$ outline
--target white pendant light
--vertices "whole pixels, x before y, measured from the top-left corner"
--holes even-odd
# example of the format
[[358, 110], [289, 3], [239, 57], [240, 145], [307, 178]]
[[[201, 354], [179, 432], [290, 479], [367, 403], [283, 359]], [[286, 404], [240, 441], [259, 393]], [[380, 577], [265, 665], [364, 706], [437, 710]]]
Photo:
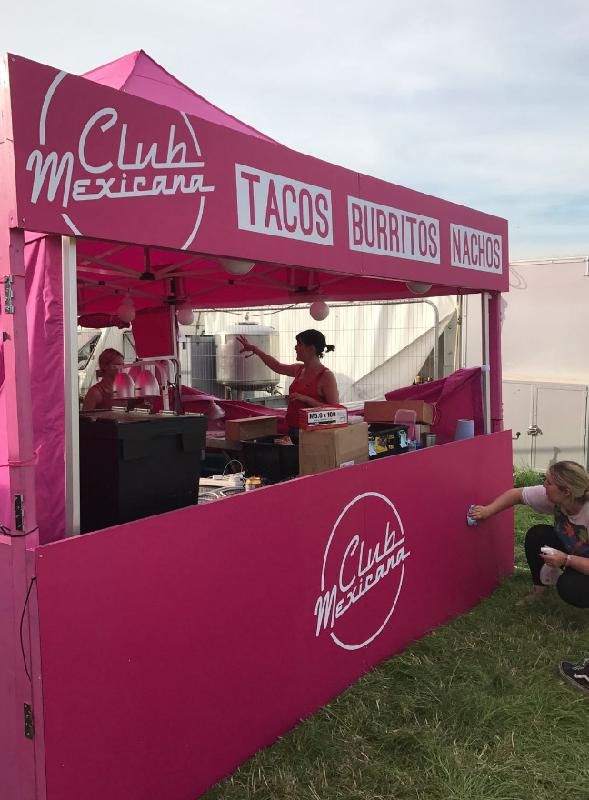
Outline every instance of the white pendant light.
[[239, 259], [219, 257], [217, 260], [222, 266], [225, 271], [234, 275], [244, 275], [249, 273], [253, 269], [255, 262]]
[[120, 320], [126, 323], [132, 323], [136, 315], [136, 310], [131, 296], [127, 294], [122, 300], [116, 312]]
[[423, 282], [415, 281], [406, 281], [406, 285], [409, 290], [413, 293], [418, 295], [422, 295], [428, 292], [432, 288], [432, 284]]
[[312, 303], [309, 309], [310, 314], [314, 320], [321, 321], [325, 319], [329, 315], [330, 311], [329, 307], [323, 300], [319, 300]]
[[194, 321], [194, 316], [193, 311], [190, 305], [185, 303], [178, 307], [176, 311], [177, 320], [179, 324], [184, 325], [192, 325]]

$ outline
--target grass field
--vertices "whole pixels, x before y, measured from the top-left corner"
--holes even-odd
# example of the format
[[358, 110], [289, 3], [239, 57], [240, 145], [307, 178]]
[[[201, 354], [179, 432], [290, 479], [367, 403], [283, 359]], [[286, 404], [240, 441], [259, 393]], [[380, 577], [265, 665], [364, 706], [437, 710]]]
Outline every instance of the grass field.
[[575, 661], [589, 655], [589, 613], [564, 605], [552, 590], [544, 601], [518, 609], [513, 604], [526, 593], [530, 581], [522, 550], [523, 533], [540, 517], [525, 506], [516, 510], [516, 572], [493, 596], [469, 613], [436, 631], [360, 680], [343, 695], [241, 767], [237, 772], [207, 793], [207, 800], [444, 800], [589, 800], [589, 697], [566, 686], [558, 677], [557, 662], [565, 657]]

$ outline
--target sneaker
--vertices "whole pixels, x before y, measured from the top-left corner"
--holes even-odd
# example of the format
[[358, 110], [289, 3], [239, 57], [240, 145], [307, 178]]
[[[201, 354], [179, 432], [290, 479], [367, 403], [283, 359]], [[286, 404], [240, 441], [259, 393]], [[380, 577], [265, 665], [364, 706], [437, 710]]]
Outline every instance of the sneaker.
[[544, 586], [535, 586], [531, 591], [522, 598], [514, 604], [519, 607], [526, 606], [541, 600], [545, 598], [547, 594], [548, 587]]
[[549, 566], [548, 564], [544, 564], [541, 568], [539, 575], [539, 578], [542, 584], [546, 586], [551, 586], [556, 584], [562, 573], [560, 567]]
[[589, 694], [589, 658], [584, 660], [582, 664], [576, 665], [566, 661], [560, 662], [559, 667], [559, 671], [564, 680], [581, 691]]

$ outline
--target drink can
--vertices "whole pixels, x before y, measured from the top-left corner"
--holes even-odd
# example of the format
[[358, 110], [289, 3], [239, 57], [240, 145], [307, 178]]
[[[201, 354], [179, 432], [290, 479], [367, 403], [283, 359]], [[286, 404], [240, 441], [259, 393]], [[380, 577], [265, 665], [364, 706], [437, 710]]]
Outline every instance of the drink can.
[[476, 519], [472, 518], [471, 514], [475, 507], [474, 505], [471, 505], [468, 510], [466, 520], [468, 525], [471, 526], [475, 526], [478, 524]]

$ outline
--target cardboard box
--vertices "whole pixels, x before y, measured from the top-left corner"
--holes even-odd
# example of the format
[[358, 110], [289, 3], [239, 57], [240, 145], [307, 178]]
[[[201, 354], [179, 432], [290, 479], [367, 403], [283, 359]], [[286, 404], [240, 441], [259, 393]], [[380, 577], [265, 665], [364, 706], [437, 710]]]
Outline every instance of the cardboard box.
[[432, 424], [434, 420], [435, 410], [433, 405], [419, 400], [385, 401], [366, 401], [364, 408], [364, 418], [367, 423], [394, 422], [395, 415], [398, 410], [405, 409], [414, 410], [416, 413], [416, 423]]
[[299, 420], [299, 428], [306, 429], [342, 427], [348, 424], [348, 413], [346, 407], [320, 406], [322, 407], [307, 408], [301, 409], [298, 414]]
[[299, 475], [315, 474], [341, 466], [368, 462], [368, 427], [366, 423], [359, 423], [338, 428], [314, 430], [301, 430], [299, 437]]
[[227, 440], [234, 441], [238, 441], [249, 440], [265, 436], [277, 434], [278, 417], [272, 416], [260, 416], [225, 421], [225, 435]]

